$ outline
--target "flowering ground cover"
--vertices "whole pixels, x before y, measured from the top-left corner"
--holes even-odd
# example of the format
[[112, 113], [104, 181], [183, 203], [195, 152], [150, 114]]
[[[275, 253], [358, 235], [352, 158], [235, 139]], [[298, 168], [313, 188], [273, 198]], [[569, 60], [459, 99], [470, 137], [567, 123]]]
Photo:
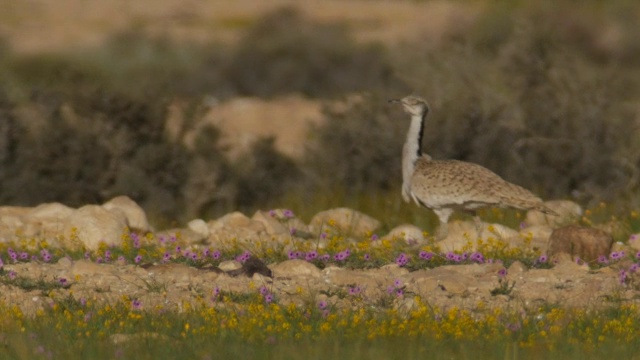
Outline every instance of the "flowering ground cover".
[[[19, 299], [44, 299], [43, 305], [35, 308], [4, 293], [0, 305], [0, 357], [4, 359], [58, 358], [127, 359], [131, 358], [168, 359], [177, 357], [201, 359], [234, 358], [307, 358], [345, 357], [367, 359], [412, 358], [504, 358], [511, 359], [632, 357], [640, 348], [640, 310], [637, 303], [639, 252], [614, 251], [587, 265], [594, 271], [612, 268], [616, 289], [605, 302], [584, 307], [569, 306], [564, 302], [530, 304], [525, 306], [509, 295], [516, 283], [508, 277], [508, 267], [517, 262], [530, 269], [549, 269], [554, 267], [553, 259], [531, 247], [510, 248], [498, 239], [476, 242], [474, 251], [443, 251], [433, 242], [417, 247], [371, 234], [352, 242], [329, 224], [320, 236], [329, 241], [320, 249], [313, 240], [292, 239], [278, 244], [259, 243], [249, 250], [235, 239], [219, 248], [186, 244], [179, 236], [169, 237], [131, 232], [123, 235], [121, 245], [92, 251], [51, 248], [46, 242], [34, 239], [0, 245], [0, 286], [3, 292], [20, 291], [24, 296]], [[467, 307], [436, 305], [413, 291], [400, 279], [382, 284], [381, 295], [374, 298], [357, 282], [329, 293], [315, 293], [299, 289], [301, 301], [290, 301], [284, 292], [247, 280], [248, 290], [236, 291], [214, 285], [192, 289], [193, 296], [169, 304], [166, 284], [144, 280], [145, 292], [157, 294], [163, 301], [151, 301], [126, 294], [116, 296], [100, 286], [88, 294], [80, 277], [34, 277], [24, 271], [30, 263], [45, 267], [68, 262], [109, 265], [142, 269], [148, 266], [176, 265], [197, 269], [215, 268], [225, 261], [234, 260], [242, 263], [253, 256], [269, 265], [298, 259], [319, 268], [375, 269], [390, 265], [413, 272], [445, 266], [495, 265], [497, 281], [490, 295], [503, 298], [500, 307], [479, 301]], [[630, 232], [637, 232], [637, 212], [632, 212], [625, 222]], [[620, 294], [630, 290], [631, 297]], [[594, 222], [589, 216], [583, 222]]]

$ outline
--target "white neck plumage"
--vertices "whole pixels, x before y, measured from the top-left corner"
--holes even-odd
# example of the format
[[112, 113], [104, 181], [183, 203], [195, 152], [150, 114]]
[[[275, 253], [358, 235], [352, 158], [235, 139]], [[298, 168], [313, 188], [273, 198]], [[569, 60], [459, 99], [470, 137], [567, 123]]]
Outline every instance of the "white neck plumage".
[[402, 194], [405, 201], [409, 202], [411, 198], [410, 194], [411, 180], [415, 167], [416, 161], [422, 156], [421, 145], [425, 120], [427, 113], [425, 110], [422, 114], [413, 114], [411, 117], [411, 121], [406, 140], [403, 149], [402, 165], [403, 181]]

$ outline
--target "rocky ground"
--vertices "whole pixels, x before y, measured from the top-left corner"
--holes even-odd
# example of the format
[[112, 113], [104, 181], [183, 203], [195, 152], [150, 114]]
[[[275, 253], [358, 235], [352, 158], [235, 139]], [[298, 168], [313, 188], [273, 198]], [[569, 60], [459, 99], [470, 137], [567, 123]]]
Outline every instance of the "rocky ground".
[[[307, 225], [286, 210], [259, 211], [251, 218], [237, 212], [209, 222], [196, 218], [185, 228], [157, 231], [148, 224], [143, 210], [128, 197], [118, 197], [102, 205], [90, 205], [77, 209], [58, 204], [45, 204], [32, 208], [0, 207], [0, 242], [5, 250], [0, 255], [4, 263], [0, 284], [0, 300], [6, 304], [20, 306], [27, 314], [50, 305], [53, 299], [73, 298], [78, 301], [115, 302], [123, 299], [136, 300], [139, 306], [151, 308], [159, 305], [180, 310], [185, 303], [221, 303], [223, 298], [235, 302], [260, 293], [273, 296], [268, 300], [284, 303], [305, 304], [323, 302], [338, 307], [348, 307], [363, 302], [370, 306], [408, 308], [414, 305], [414, 294], [433, 306], [473, 309], [507, 306], [511, 308], [527, 308], [558, 304], [569, 306], [590, 307], [637, 299], [640, 294], [635, 280], [637, 240], [633, 235], [628, 244], [614, 244], [610, 234], [597, 229], [572, 226], [562, 226], [538, 213], [529, 213], [520, 232], [497, 224], [486, 224], [482, 234], [484, 242], [498, 241], [506, 246], [516, 248], [528, 247], [549, 257], [547, 262], [532, 265], [514, 261], [506, 268], [501, 261], [489, 261], [488, 256], [476, 261], [449, 262], [441, 266], [410, 271], [399, 261], [387, 261], [371, 268], [353, 269], [330, 260], [318, 268], [317, 263], [299, 258], [264, 264], [255, 256], [243, 264], [243, 258], [222, 261], [218, 266], [191, 266], [189, 262], [157, 259], [137, 263], [123, 258], [106, 261], [96, 259], [95, 254], [122, 244], [122, 234], [132, 229], [153, 239], [180, 238], [181, 254], [203, 254], [204, 249], [228, 249], [233, 246], [258, 254], [294, 251], [301, 244], [313, 243], [313, 249], [329, 251], [333, 247], [328, 229], [339, 229], [343, 243], [357, 250], [366, 243], [378, 253], [384, 253], [386, 244], [400, 242], [409, 251], [438, 247], [442, 251], [432, 255], [444, 257], [446, 253], [469, 254], [477, 249], [479, 242], [467, 240], [478, 236], [472, 223], [451, 222], [449, 237], [436, 244], [429, 241], [420, 230], [409, 224], [403, 225], [378, 239], [370, 234], [380, 225], [376, 220], [350, 209], [334, 209], [319, 213]], [[577, 205], [566, 202], [548, 202], [550, 206], [563, 215], [565, 222], [582, 211]], [[42, 241], [46, 241], [48, 251], [72, 250], [81, 256], [65, 256], [49, 263], [40, 254]], [[11, 252], [20, 247], [34, 255], [30, 258], [12, 260]], [[285, 259], [284, 254], [264, 258]], [[82, 251], [92, 255], [82, 258]], [[604, 267], [602, 256], [609, 263]]]

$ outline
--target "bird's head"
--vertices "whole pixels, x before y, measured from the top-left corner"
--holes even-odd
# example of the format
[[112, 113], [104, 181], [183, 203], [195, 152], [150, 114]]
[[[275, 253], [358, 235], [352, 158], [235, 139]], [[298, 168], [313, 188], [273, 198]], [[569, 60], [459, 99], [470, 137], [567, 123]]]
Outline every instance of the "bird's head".
[[400, 99], [393, 99], [389, 100], [389, 103], [398, 103], [402, 104], [403, 108], [407, 113], [411, 115], [422, 116], [429, 112], [429, 106], [427, 102], [422, 98], [414, 95], [410, 95]]

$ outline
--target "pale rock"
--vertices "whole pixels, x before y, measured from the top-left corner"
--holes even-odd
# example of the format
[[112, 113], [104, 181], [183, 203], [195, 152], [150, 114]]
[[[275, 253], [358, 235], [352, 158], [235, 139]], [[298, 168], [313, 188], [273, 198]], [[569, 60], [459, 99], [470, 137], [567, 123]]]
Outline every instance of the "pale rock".
[[268, 212], [259, 210], [258, 209], [251, 219], [259, 222], [263, 224], [267, 233], [271, 235], [284, 234], [289, 234], [289, 229], [284, 225], [282, 221], [278, 220], [277, 215], [276, 217], [275, 212], [273, 216]]
[[8, 241], [12, 239], [17, 235], [24, 232], [22, 228], [24, 227], [27, 215], [31, 209], [25, 207], [5, 206], [0, 208], [0, 242]]
[[630, 235], [628, 241], [628, 245], [635, 250], [640, 251], [640, 233]]
[[555, 254], [552, 258], [552, 262], [555, 264], [553, 269], [556, 276], [560, 274], [565, 275], [569, 274], [572, 276], [577, 276], [581, 273], [585, 273], [590, 270], [588, 264], [582, 260], [579, 264], [577, 260], [565, 252]]
[[113, 267], [105, 264], [98, 264], [94, 262], [86, 260], [75, 260], [71, 266], [71, 272], [72, 276], [76, 276], [85, 277], [83, 276], [91, 277], [95, 277], [101, 275], [111, 274], [113, 271]]
[[149, 223], [145, 212], [137, 203], [127, 196], [118, 196], [101, 205], [108, 210], [118, 210], [123, 212], [128, 223], [130, 229], [144, 232], [153, 231]]
[[412, 245], [416, 245], [423, 244], [426, 240], [423, 231], [415, 225], [408, 224], [404, 224], [398, 226], [393, 229], [386, 235], [382, 238], [387, 240], [400, 239], [404, 240], [407, 244]]
[[191, 245], [203, 242], [208, 238], [199, 233], [189, 228], [178, 228], [176, 229], [169, 229], [154, 233], [157, 238], [163, 238], [168, 239], [175, 238], [179, 239], [185, 243]]
[[23, 219], [25, 223], [21, 230], [23, 235], [43, 238], [47, 238], [52, 245], [57, 246], [57, 242], [53, 240], [55, 236], [64, 233], [64, 224], [68, 218], [74, 215], [76, 210], [60, 203], [47, 203], [39, 205], [31, 209]]
[[556, 213], [558, 215], [546, 214], [536, 210], [531, 210], [527, 212], [525, 219], [525, 223], [530, 226], [539, 225], [545, 225], [553, 228], [569, 224], [575, 222], [580, 219], [583, 214], [583, 210], [581, 206], [572, 201], [566, 200], [551, 200], [544, 203], [547, 207]]
[[302, 276], [306, 276], [312, 278], [319, 278], [321, 275], [321, 270], [314, 265], [306, 261], [298, 259], [294, 259], [292, 260], [287, 260], [278, 264], [271, 266], [272, 272], [273, 270], [275, 276], [279, 277]]
[[236, 270], [242, 268], [242, 264], [238, 261], [234, 260], [226, 260], [228, 261], [223, 261], [219, 264], [218, 268], [223, 271], [227, 272], [228, 271]]
[[55, 221], [61, 221], [72, 215], [76, 210], [65, 205], [60, 203], [55, 202], [53, 203], [47, 203], [39, 205], [33, 208], [29, 211], [28, 216], [42, 220]]
[[409, 273], [409, 272], [410, 271], [405, 268], [401, 267], [397, 264], [395, 263], [391, 263], [393, 264], [389, 264], [381, 266], [379, 271], [388, 277], [400, 277], [405, 275]]
[[293, 232], [292, 230], [296, 231], [309, 232], [307, 225], [295, 216], [291, 217], [286, 214], [284, 209], [276, 209], [269, 211], [258, 211], [252, 216], [251, 220], [261, 223], [264, 227], [267, 234], [272, 235], [289, 235]]
[[58, 265], [59, 265], [64, 268], [71, 268], [72, 264], [73, 264], [72, 260], [68, 257], [63, 257], [58, 260]]
[[208, 238], [210, 236], [210, 232], [209, 228], [207, 224], [204, 220], [200, 219], [195, 219], [188, 222], [187, 227], [194, 232], [200, 235], [204, 238]]
[[365, 214], [349, 208], [336, 208], [324, 211], [316, 214], [312, 219], [309, 226], [311, 232], [318, 234], [324, 230], [332, 227], [330, 224], [334, 227], [348, 235], [352, 235], [357, 237], [361, 237], [372, 232], [380, 226], [379, 221]]
[[482, 223], [481, 238], [475, 222], [469, 221], [453, 221], [448, 224], [448, 232], [446, 238], [436, 243], [445, 251], [459, 251], [463, 249], [474, 251], [477, 247], [477, 241], [480, 239], [486, 241], [491, 238], [501, 240], [505, 240], [518, 237], [518, 232], [501, 224], [494, 224]]
[[[121, 237], [126, 231], [128, 227], [127, 221], [124, 215], [120, 212], [109, 211], [102, 207], [97, 205], [87, 205], [80, 208], [67, 218], [64, 224], [64, 235], [68, 236], [72, 233], [72, 229], [76, 228], [76, 234], [79, 241], [89, 250], [97, 250], [102, 241], [108, 246], [121, 244]], [[79, 244], [72, 243], [67, 238], [67, 246], [71, 248], [77, 248]]]
[[450, 294], [460, 295], [466, 292], [468, 287], [475, 283], [473, 279], [456, 271], [445, 269], [435, 268], [430, 270], [423, 270], [412, 273], [409, 276], [412, 281], [412, 287], [416, 289], [419, 294], [424, 296], [434, 292], [444, 292]]
[[234, 213], [227, 214], [220, 218], [207, 223], [210, 231], [209, 242], [213, 244], [223, 244], [228, 241], [234, 239], [249, 243], [257, 241], [266, 236], [265, 226], [261, 222], [252, 220], [239, 212], [232, 212]]
[[587, 262], [595, 262], [600, 255], [608, 256], [610, 252], [613, 242], [613, 237], [602, 230], [571, 225], [554, 230], [550, 238], [549, 243], [548, 254], [552, 256], [559, 253], [566, 253], [574, 257], [576, 256]]
[[527, 268], [522, 262], [518, 261], [514, 261], [508, 269], [508, 274], [512, 275], [521, 274], [527, 271], [528, 270]]

